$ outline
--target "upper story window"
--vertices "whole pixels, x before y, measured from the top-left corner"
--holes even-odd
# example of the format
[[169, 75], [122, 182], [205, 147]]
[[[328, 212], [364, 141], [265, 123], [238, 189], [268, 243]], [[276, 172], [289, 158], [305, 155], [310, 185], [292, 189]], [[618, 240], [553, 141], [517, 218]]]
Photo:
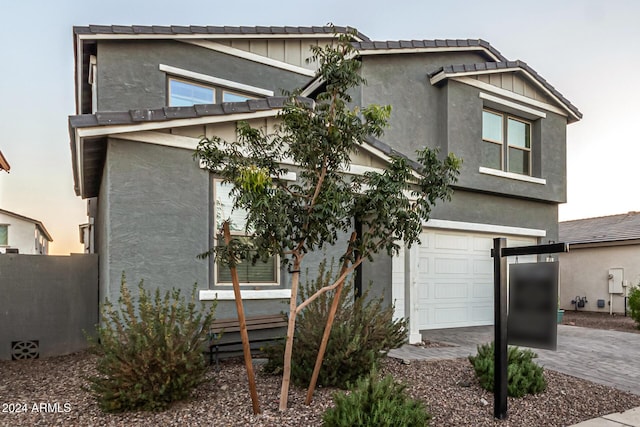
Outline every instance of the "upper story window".
[[531, 122], [507, 114], [485, 109], [483, 113], [482, 146], [482, 165], [491, 168], [523, 175], [531, 175]]
[[1, 225], [0, 226], [0, 246], [7, 246], [8, 244], [8, 225], [4, 224], [3, 224]]
[[207, 86], [179, 79], [169, 78], [168, 89], [169, 106], [190, 106], [198, 104], [211, 104], [215, 103], [215, 89]]
[[223, 91], [222, 102], [241, 102], [252, 99], [255, 99], [255, 97], [250, 96], [239, 93], [227, 91]]
[[[224, 184], [217, 179], [214, 186], [215, 214], [215, 220], [214, 229], [219, 230], [224, 220], [230, 220], [230, 232], [234, 237], [244, 239], [251, 239], [251, 235], [246, 232], [246, 212], [238, 209], [233, 209], [233, 200], [231, 194], [232, 184]], [[277, 257], [272, 257], [265, 261], [258, 260], [254, 265], [250, 259], [245, 260], [237, 266], [238, 277], [241, 284], [256, 285], [274, 285], [278, 283], [279, 277], [279, 271]], [[215, 285], [232, 285], [229, 267], [216, 262], [215, 275]], [[217, 244], [223, 244], [224, 240], [221, 235], [216, 235]]]

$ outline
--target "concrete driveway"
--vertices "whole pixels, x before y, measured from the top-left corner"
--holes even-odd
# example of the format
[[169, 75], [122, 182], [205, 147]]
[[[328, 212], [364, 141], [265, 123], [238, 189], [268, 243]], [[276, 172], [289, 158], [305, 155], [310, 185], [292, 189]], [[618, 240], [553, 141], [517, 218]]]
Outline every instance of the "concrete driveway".
[[[533, 349], [539, 356], [538, 362], [545, 367], [563, 373], [640, 395], [640, 334], [585, 328], [558, 324], [558, 342], [557, 351]], [[407, 345], [389, 352], [390, 357], [413, 360], [433, 360], [465, 357], [476, 352], [476, 345], [493, 341], [493, 326], [476, 327], [422, 331], [423, 339], [430, 341], [449, 343], [452, 347], [426, 348]]]

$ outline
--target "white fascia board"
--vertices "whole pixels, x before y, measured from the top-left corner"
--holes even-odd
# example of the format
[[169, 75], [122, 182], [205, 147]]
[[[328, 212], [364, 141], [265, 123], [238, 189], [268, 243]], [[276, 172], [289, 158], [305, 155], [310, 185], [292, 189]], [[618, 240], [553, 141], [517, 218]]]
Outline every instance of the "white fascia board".
[[133, 124], [111, 125], [80, 128], [76, 129], [76, 134], [82, 137], [101, 136], [116, 135], [114, 134], [142, 131], [164, 129], [175, 127], [182, 127], [221, 123], [235, 121], [239, 121], [278, 116], [279, 109], [272, 109], [270, 110], [258, 111], [254, 112], [233, 114], [226, 114], [183, 119], [164, 120], [151, 122], [144, 122]]
[[510, 68], [504, 68], [496, 69], [482, 70], [463, 72], [446, 73], [443, 71], [438, 73], [430, 79], [431, 84], [434, 85], [440, 81], [446, 79], [453, 77], [462, 77], [474, 75], [497, 74], [509, 72], [524, 71], [518, 67], [512, 67]]
[[74, 142], [76, 150], [76, 173], [77, 173], [80, 197], [84, 198], [83, 197], [84, 189], [83, 162], [82, 149], [84, 142], [82, 138], [76, 132], [74, 136]]
[[[241, 298], [244, 300], [259, 300], [282, 299], [291, 299], [291, 289], [267, 289], [265, 290], [241, 290]], [[233, 290], [199, 290], [199, 301], [228, 300], [235, 300], [235, 295]]]
[[516, 110], [536, 116], [540, 118], [546, 118], [546, 114], [542, 111], [527, 107], [517, 103], [501, 98], [481, 92], [479, 94], [479, 98], [504, 106], [509, 107]]
[[[512, 99], [524, 103], [556, 113], [565, 117], [569, 115], [576, 117], [568, 108], [559, 108], [551, 104], [533, 99], [487, 83], [468, 77], [452, 77], [451, 79], [468, 85]], [[561, 105], [566, 105], [559, 101], [557, 102]]]
[[[388, 163], [392, 163], [392, 158], [380, 150], [374, 147], [366, 142], [363, 142], [360, 146], [362, 149]], [[419, 173], [412, 169], [411, 168], [411, 173], [414, 177], [418, 179], [422, 177]]]
[[310, 95], [324, 83], [324, 79], [322, 78], [317, 78], [299, 94], [302, 96], [305, 97], [311, 96]]
[[508, 172], [491, 168], [481, 166], [479, 169], [479, 173], [484, 174], [505, 178], [521, 181], [533, 183], [542, 185], [546, 185], [546, 179], [540, 178]]
[[376, 55], [393, 54], [429, 53], [433, 52], [437, 53], [444, 52], [450, 52], [454, 51], [458, 52], [463, 51], [482, 51], [485, 53], [495, 61], [500, 62], [500, 58], [496, 56], [489, 50], [481, 46], [470, 46], [466, 47], [439, 47], [407, 48], [385, 49], [370, 49], [359, 51], [359, 55], [364, 56]]
[[132, 132], [120, 134], [116, 136], [118, 139], [164, 146], [168, 147], [179, 148], [193, 151], [196, 149], [200, 139], [186, 136], [150, 131], [140, 131], [138, 132]]
[[208, 40], [180, 40], [183, 42], [230, 55], [277, 68], [303, 75], [311, 77], [315, 76], [315, 71], [281, 61], [243, 50], [212, 41]]
[[496, 234], [502, 234], [533, 237], [546, 237], [546, 230], [540, 229], [506, 226], [490, 224], [474, 223], [435, 219], [430, 219], [426, 222], [422, 222], [424, 227], [441, 229], [445, 229], [476, 232], [480, 232]]
[[159, 64], [159, 70], [173, 75], [199, 81], [213, 84], [259, 95], [268, 96], [274, 96], [274, 91], [249, 85], [204, 74], [163, 64]]

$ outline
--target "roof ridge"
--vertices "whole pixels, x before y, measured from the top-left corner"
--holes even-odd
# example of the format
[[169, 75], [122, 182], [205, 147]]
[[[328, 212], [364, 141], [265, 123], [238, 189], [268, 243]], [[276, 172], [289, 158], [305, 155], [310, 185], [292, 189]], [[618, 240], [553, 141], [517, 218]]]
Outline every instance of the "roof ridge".
[[199, 25], [106, 25], [91, 24], [83, 26], [73, 26], [73, 33], [82, 35], [93, 34], [113, 34], [160, 35], [199, 34], [205, 35], [212, 34], [245, 35], [255, 34], [260, 35], [270, 34], [275, 35], [306, 34], [320, 34], [347, 33], [354, 31], [357, 37], [364, 41], [370, 40], [369, 37], [357, 30], [357, 28], [349, 26], [332, 26], [328, 25], [322, 26], [221, 26]]
[[354, 46], [360, 50], [389, 49], [404, 49], [427, 48], [447, 48], [456, 47], [460, 48], [469, 47], [481, 47], [488, 50], [496, 57], [501, 60], [507, 61], [507, 58], [505, 57], [487, 41], [479, 38], [475, 39], [471, 38], [447, 38], [443, 39], [440, 38], [436, 39], [420, 39], [374, 40], [368, 40], [360, 42], [354, 42]]
[[562, 221], [560, 221], [559, 224], [564, 224], [589, 221], [601, 219], [610, 219], [616, 217], [621, 217], [640, 216], [640, 211], [629, 211], [629, 212], [617, 214], [609, 215], [600, 215], [602, 216], [584, 218]]

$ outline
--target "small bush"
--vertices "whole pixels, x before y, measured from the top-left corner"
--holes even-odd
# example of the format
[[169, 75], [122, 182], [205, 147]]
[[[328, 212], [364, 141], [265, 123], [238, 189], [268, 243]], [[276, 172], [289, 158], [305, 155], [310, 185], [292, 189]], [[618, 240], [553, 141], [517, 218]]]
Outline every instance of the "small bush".
[[327, 410], [323, 416], [324, 425], [330, 427], [349, 427], [353, 426], [392, 427], [426, 426], [431, 417], [421, 402], [411, 399], [406, 395], [405, 386], [394, 382], [392, 376], [387, 376], [380, 381], [376, 372], [370, 376], [364, 377], [357, 381], [356, 386], [348, 393], [334, 393], [335, 407]]
[[630, 309], [630, 315], [636, 322], [636, 327], [640, 330], [640, 287], [636, 286], [631, 289], [629, 295], [628, 302]]
[[[514, 397], [521, 397], [527, 394], [534, 394], [539, 393], [545, 390], [547, 385], [543, 373], [543, 368], [536, 364], [532, 359], [538, 356], [531, 350], [522, 350], [517, 347], [508, 347], [508, 365], [507, 369], [508, 395]], [[493, 392], [494, 388], [494, 342], [479, 346], [477, 356], [469, 356], [469, 360], [473, 366], [476, 374], [482, 387], [487, 390]]]
[[97, 363], [98, 376], [88, 377], [89, 389], [97, 399], [101, 409], [106, 412], [117, 412], [140, 409], [153, 411], [166, 409], [172, 402], [188, 397], [194, 387], [202, 382], [207, 369], [202, 352], [214, 316], [215, 304], [207, 310], [201, 305], [201, 311], [196, 308], [196, 287], [192, 290], [191, 300], [187, 303], [178, 290], [168, 291], [162, 299], [157, 288], [154, 297], [139, 284], [139, 295], [136, 307], [123, 276], [120, 289], [119, 311], [107, 300], [101, 307], [103, 323], [97, 327], [97, 340], [91, 338], [93, 349], [100, 357]]
[[[407, 329], [405, 320], [393, 320], [394, 306], [382, 307], [383, 298], [367, 299], [368, 291], [354, 302], [353, 283], [346, 282], [331, 332], [317, 384], [323, 386], [334, 386], [346, 388], [348, 383], [353, 383], [360, 377], [368, 374], [386, 354], [389, 350], [401, 346], [406, 340]], [[297, 317], [292, 357], [291, 378], [295, 384], [305, 387], [309, 385], [334, 293], [327, 292], [308, 305]], [[305, 300], [322, 287], [333, 283], [332, 269], [326, 270], [326, 262], [322, 262], [317, 279], [300, 287], [301, 298]], [[264, 371], [276, 374], [281, 372], [283, 365], [284, 341], [264, 349], [269, 359]]]

